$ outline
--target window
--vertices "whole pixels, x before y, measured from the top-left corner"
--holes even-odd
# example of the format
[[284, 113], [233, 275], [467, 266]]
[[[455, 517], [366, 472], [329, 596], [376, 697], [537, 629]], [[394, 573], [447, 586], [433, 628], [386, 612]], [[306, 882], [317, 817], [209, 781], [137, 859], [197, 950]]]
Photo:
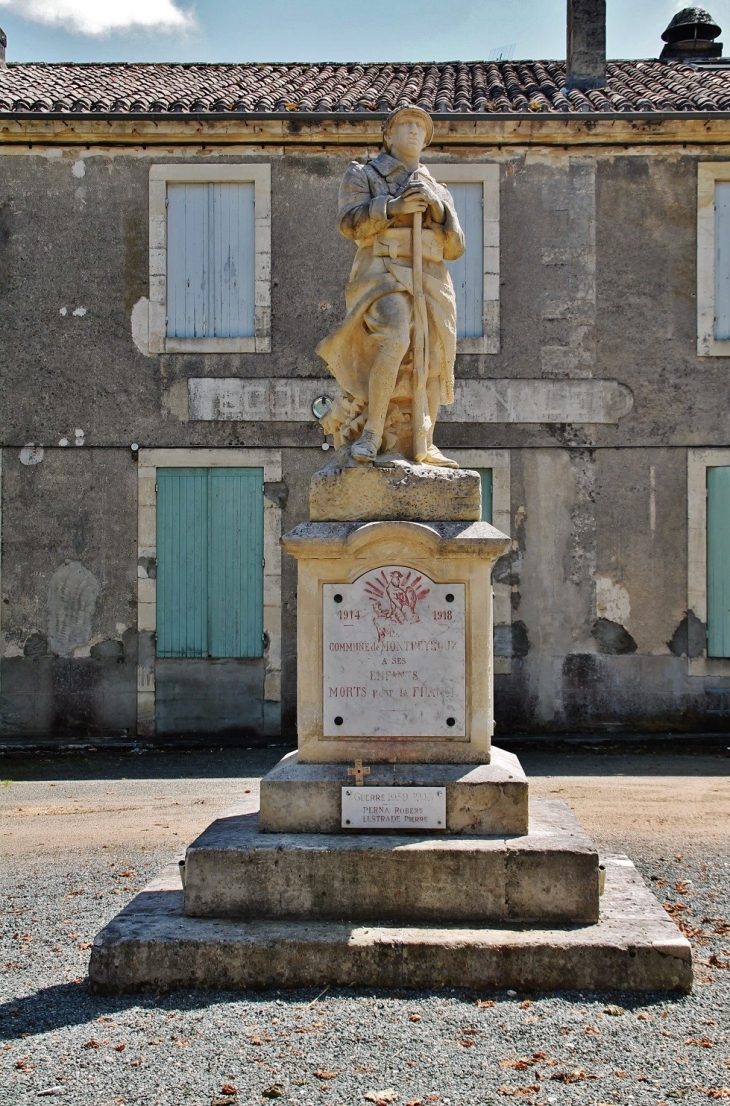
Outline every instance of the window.
[[493, 515], [492, 499], [493, 489], [493, 473], [491, 468], [477, 468], [481, 478], [482, 520], [491, 524]]
[[730, 658], [730, 466], [707, 468], [707, 656], [717, 658]]
[[150, 171], [150, 281], [149, 344], [151, 352], [190, 352], [217, 353], [270, 352], [270, 167], [266, 165], [154, 165]]
[[690, 676], [709, 676], [730, 677], [730, 448], [697, 448], [688, 450], [688, 582], [687, 609], [688, 627], [693, 629], [693, 641], [688, 644], [688, 672]]
[[498, 353], [500, 348], [499, 299], [499, 166], [495, 164], [438, 164], [429, 164], [429, 169], [436, 180], [446, 184], [451, 192], [466, 240], [466, 250], [461, 259], [447, 263], [454, 285], [457, 302], [457, 351], [461, 353]]
[[157, 469], [157, 657], [261, 657], [263, 653], [263, 468], [181, 468]]
[[698, 165], [698, 245], [697, 268], [698, 356], [730, 356], [730, 163], [708, 162]]
[[[160, 668], [174, 668], [177, 658], [217, 658], [201, 666], [197, 680], [208, 681], [213, 667], [226, 668], [233, 658], [254, 658], [243, 662], [253, 680], [257, 671], [263, 682], [264, 718], [269, 733], [279, 732], [281, 691], [281, 506], [262, 492], [262, 483], [282, 481], [281, 451], [272, 449], [222, 448], [163, 448], [138, 451], [138, 590], [137, 621], [139, 650], [137, 680], [137, 733], [151, 736], [157, 731]], [[162, 696], [170, 708], [170, 682], [163, 679]], [[236, 684], [239, 700], [247, 688]], [[184, 473], [176, 484], [174, 470]], [[195, 689], [184, 692], [189, 699]], [[228, 659], [218, 664], [221, 654]]]
[[254, 184], [225, 182], [221, 183], [169, 183], [167, 191], [168, 217], [167, 240], [167, 338], [233, 338], [254, 336]]

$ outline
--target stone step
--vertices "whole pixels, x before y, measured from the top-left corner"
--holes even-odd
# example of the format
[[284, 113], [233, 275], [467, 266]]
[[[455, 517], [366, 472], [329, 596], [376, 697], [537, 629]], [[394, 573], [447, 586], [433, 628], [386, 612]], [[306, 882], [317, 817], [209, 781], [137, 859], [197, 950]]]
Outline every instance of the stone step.
[[95, 937], [88, 971], [93, 991], [105, 994], [182, 989], [272, 989], [306, 987], [457, 988], [484, 990], [511, 988], [519, 991], [618, 990], [626, 992], [690, 992], [692, 985], [691, 947], [654, 898], [626, 856], [606, 858], [606, 889], [598, 924], [563, 928], [486, 927], [392, 927], [310, 922], [209, 920], [185, 917], [177, 865], [166, 869]]
[[[446, 791], [446, 830], [450, 833], [486, 835], [526, 834], [528, 830], [528, 782], [518, 759], [515, 755], [492, 746], [490, 763], [482, 765], [434, 764], [373, 764], [365, 781], [365, 787], [444, 787]], [[341, 789], [354, 783], [346, 764], [299, 764], [297, 752], [293, 751], [282, 759], [260, 782], [260, 831], [269, 833], [341, 833]]]
[[207, 828], [187, 850], [185, 868], [185, 912], [190, 916], [223, 918], [370, 921], [408, 923], [481, 923], [489, 921], [562, 922], [596, 922], [599, 913], [598, 854], [593, 844], [565, 803], [541, 799], [531, 802], [529, 835], [480, 837], [394, 834], [279, 834], [259, 832], [258, 814], [242, 813], [248, 804], [237, 804]]

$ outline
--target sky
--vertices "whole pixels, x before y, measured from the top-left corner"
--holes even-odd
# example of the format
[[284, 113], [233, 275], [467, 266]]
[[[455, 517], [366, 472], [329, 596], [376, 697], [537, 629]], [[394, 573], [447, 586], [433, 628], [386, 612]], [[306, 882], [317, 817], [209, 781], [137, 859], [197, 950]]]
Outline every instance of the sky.
[[[368, 0], [365, 4], [352, 0], [0, 0], [0, 23], [8, 37], [7, 61], [410, 61], [487, 59], [506, 48], [516, 58], [565, 58], [565, 0]], [[687, 3], [673, 0], [607, 0], [608, 57], [613, 58], [657, 57], [662, 47], [660, 36], [675, 11]], [[730, 52], [730, 0], [710, 0], [709, 11], [725, 29], [726, 54]]]

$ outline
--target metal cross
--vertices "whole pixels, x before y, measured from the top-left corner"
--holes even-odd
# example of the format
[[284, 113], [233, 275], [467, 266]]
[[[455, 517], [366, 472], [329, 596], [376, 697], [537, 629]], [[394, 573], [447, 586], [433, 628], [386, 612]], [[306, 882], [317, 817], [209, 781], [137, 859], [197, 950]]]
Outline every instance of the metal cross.
[[354, 768], [348, 768], [348, 776], [354, 776], [358, 787], [364, 785], [364, 777], [370, 774], [371, 771], [370, 767], [363, 767], [362, 760], [355, 760], [355, 764]]

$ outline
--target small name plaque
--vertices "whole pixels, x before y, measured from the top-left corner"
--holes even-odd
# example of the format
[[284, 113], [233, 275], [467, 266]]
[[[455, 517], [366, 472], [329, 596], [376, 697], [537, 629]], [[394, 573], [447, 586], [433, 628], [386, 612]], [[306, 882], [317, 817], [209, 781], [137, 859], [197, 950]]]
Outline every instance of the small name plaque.
[[368, 830], [389, 829], [410, 830], [429, 829], [446, 830], [446, 790], [442, 787], [342, 787], [342, 827], [346, 829], [363, 829]]

